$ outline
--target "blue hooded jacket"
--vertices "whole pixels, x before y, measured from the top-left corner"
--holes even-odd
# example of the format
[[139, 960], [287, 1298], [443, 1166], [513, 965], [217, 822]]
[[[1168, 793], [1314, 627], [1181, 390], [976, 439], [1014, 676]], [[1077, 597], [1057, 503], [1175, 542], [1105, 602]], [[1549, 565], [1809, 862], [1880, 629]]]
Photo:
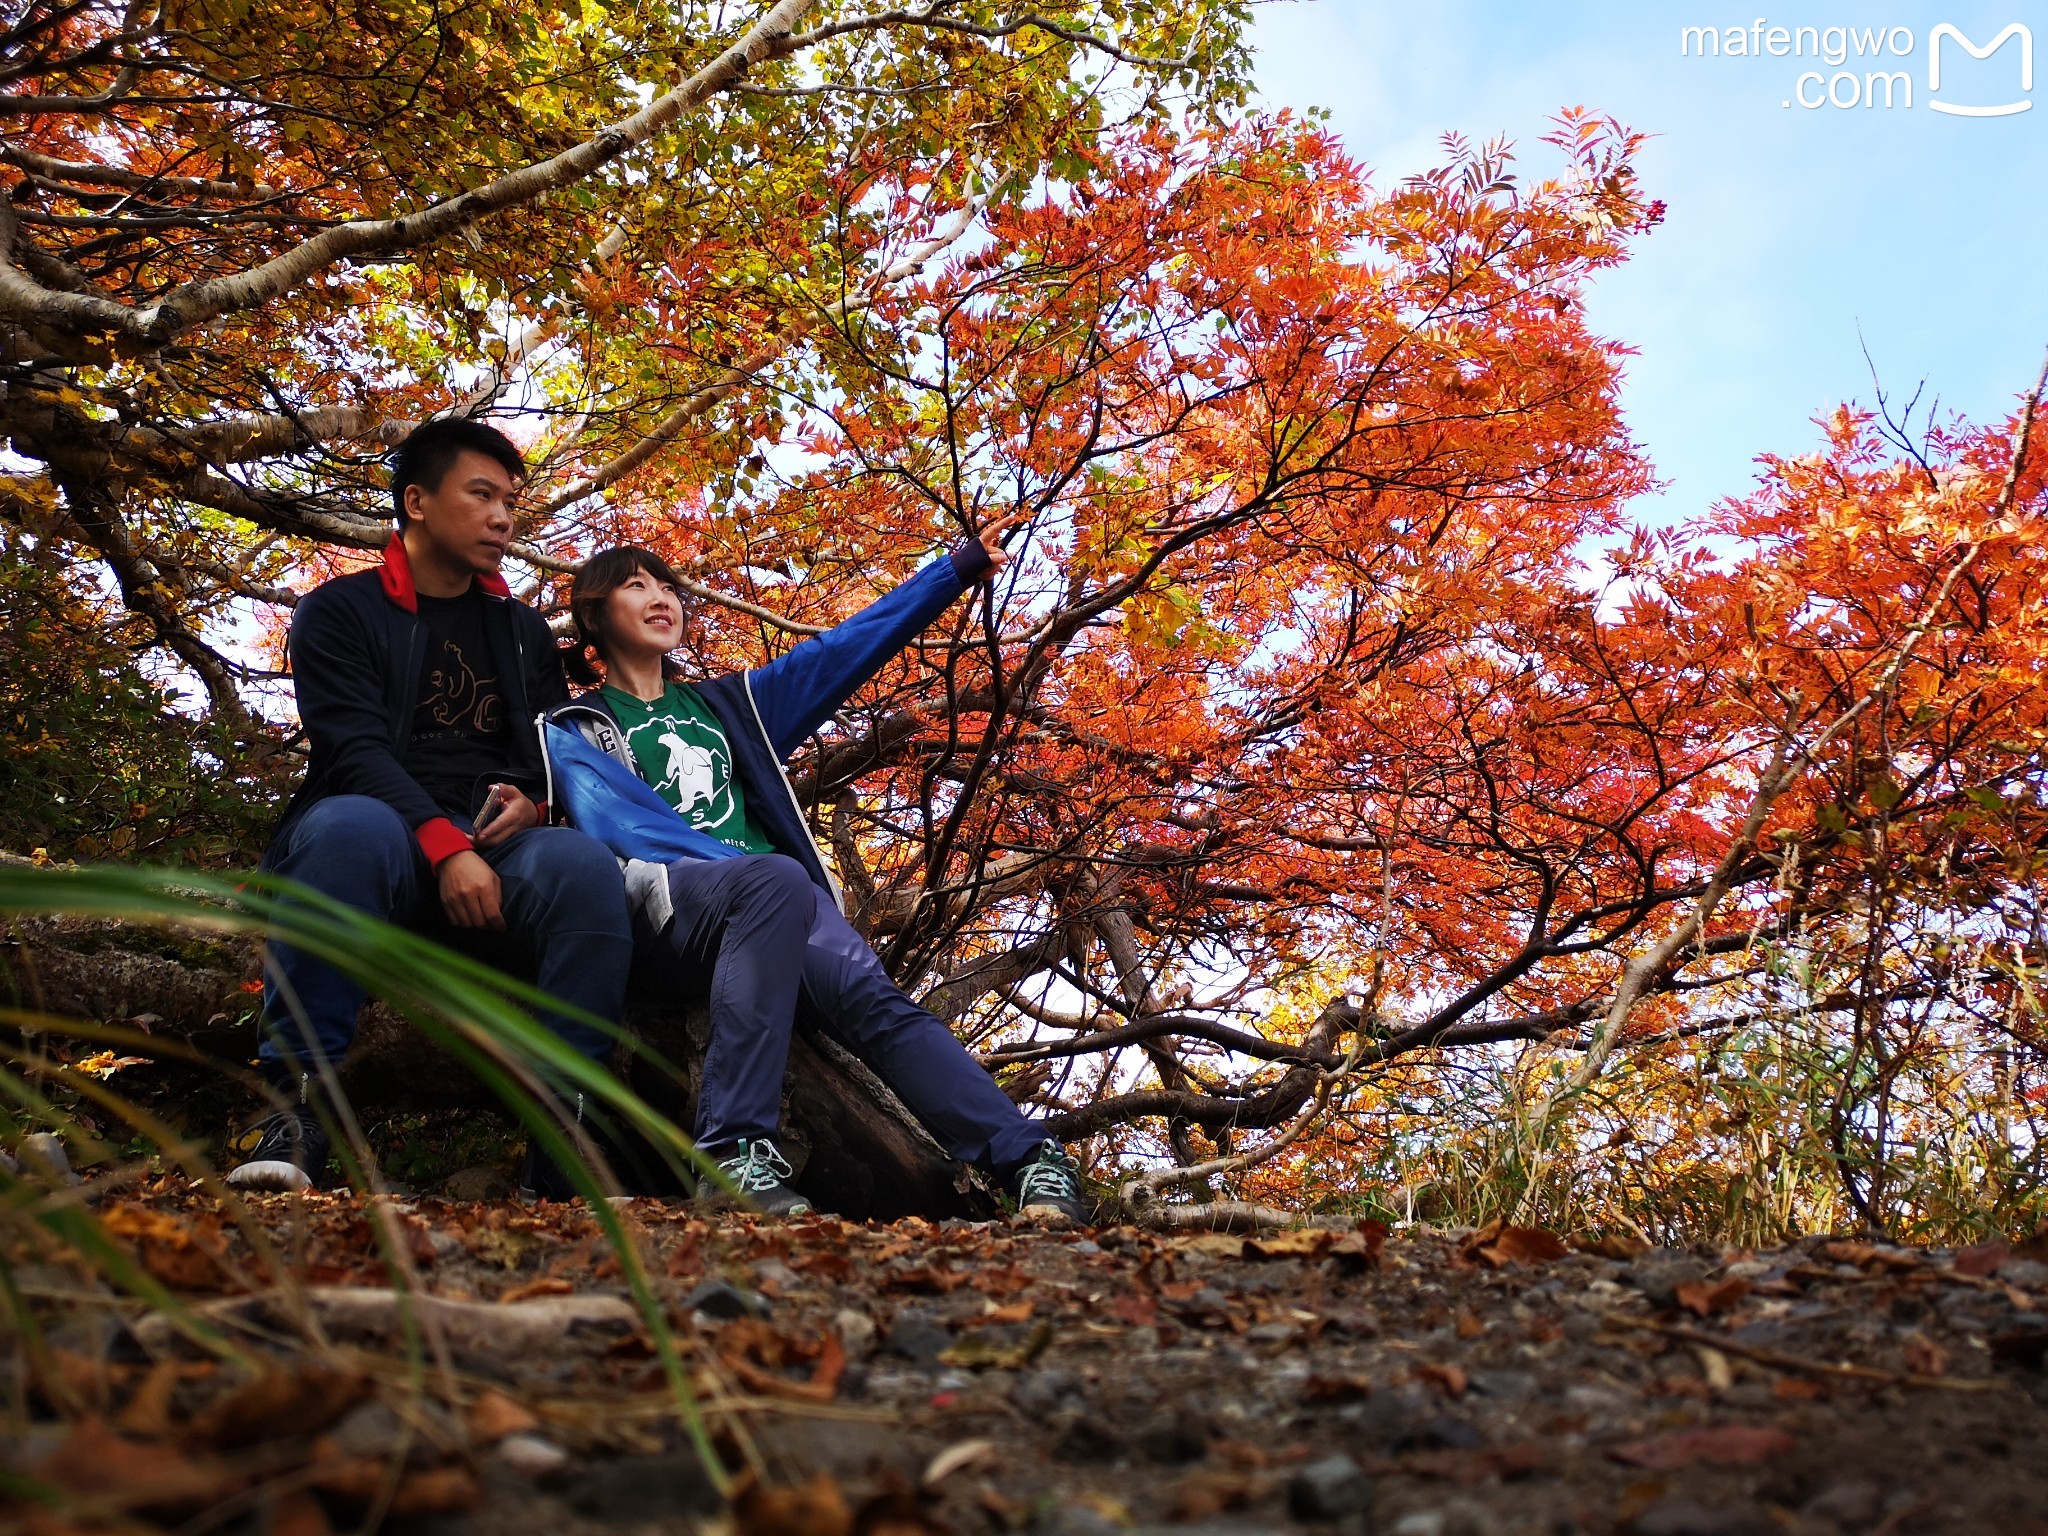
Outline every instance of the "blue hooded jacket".
[[[822, 890], [843, 906], [842, 894], [808, 831], [807, 822], [781, 764], [887, 662], [991, 568], [986, 550], [976, 539], [929, 563], [909, 581], [823, 634], [807, 638], [765, 666], [690, 683], [723, 727], [749, 814], [776, 851], [796, 860]], [[583, 741], [630, 770], [647, 800], [638, 799], [634, 787], [551, 737], [549, 798], [575, 818], [579, 783], [644, 808], [649, 800], [675, 822], [651, 837], [633, 832], [631, 812], [612, 826], [583, 826], [621, 857], [665, 863], [680, 857], [724, 858], [741, 852], [690, 827], [647, 786], [602, 691], [592, 690], [544, 717], [557, 730], [573, 728]]]

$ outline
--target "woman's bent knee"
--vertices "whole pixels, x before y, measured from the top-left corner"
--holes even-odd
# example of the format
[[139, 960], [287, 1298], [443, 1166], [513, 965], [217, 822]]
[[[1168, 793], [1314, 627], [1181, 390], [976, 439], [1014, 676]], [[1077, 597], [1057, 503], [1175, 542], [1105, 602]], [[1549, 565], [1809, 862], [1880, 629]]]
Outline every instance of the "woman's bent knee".
[[813, 887], [809, 874], [796, 860], [781, 854], [748, 856], [743, 873], [749, 890], [760, 894], [782, 896], [793, 900], [800, 896], [807, 898]]

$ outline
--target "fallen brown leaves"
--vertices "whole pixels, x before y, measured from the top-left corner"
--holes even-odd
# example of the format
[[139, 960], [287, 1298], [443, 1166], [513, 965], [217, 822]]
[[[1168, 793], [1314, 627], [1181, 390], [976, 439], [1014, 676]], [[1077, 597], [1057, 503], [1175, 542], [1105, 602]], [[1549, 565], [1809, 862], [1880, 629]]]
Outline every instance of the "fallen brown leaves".
[[102, 1228], [125, 1247], [149, 1274], [173, 1291], [209, 1293], [246, 1288], [227, 1259], [220, 1216], [211, 1212], [189, 1218], [138, 1204], [116, 1203], [99, 1212]]
[[1750, 1293], [1751, 1283], [1746, 1278], [1734, 1277], [1716, 1283], [1698, 1282], [1680, 1283], [1673, 1288], [1679, 1306], [1702, 1318], [1709, 1318], [1731, 1310]]
[[1551, 1262], [1564, 1257], [1571, 1251], [1570, 1245], [1556, 1234], [1545, 1229], [1510, 1225], [1503, 1219], [1497, 1219], [1470, 1235], [1460, 1247], [1458, 1257], [1461, 1262], [1499, 1269], [1514, 1265], [1534, 1265]]
[[222, 1449], [237, 1449], [262, 1442], [312, 1434], [327, 1427], [370, 1393], [369, 1381], [358, 1373], [309, 1358], [268, 1371], [218, 1397], [189, 1423], [190, 1440]]
[[1610, 1447], [1608, 1455], [1623, 1464], [1654, 1470], [1678, 1470], [1699, 1464], [1740, 1465], [1759, 1463], [1793, 1450], [1799, 1442], [1787, 1432], [1776, 1427], [1729, 1424], [1687, 1430]]
[[75, 1425], [55, 1451], [29, 1469], [31, 1475], [57, 1492], [73, 1496], [72, 1515], [87, 1519], [131, 1513], [172, 1518], [188, 1517], [211, 1507], [247, 1485], [247, 1474], [214, 1457], [195, 1455], [171, 1445], [140, 1442], [120, 1436], [103, 1420], [91, 1417]]
[[857, 1506], [851, 1506], [837, 1479], [821, 1474], [795, 1486], [775, 1487], [763, 1484], [751, 1473], [744, 1474], [734, 1488], [732, 1516], [734, 1536], [950, 1536], [947, 1528], [932, 1517], [923, 1496], [897, 1480]]
[[1393, 1468], [1406, 1473], [1472, 1485], [1495, 1479], [1508, 1480], [1530, 1476], [1544, 1469], [1550, 1458], [1545, 1447], [1537, 1443], [1526, 1442], [1478, 1450], [1450, 1449], [1410, 1452], [1393, 1461]]
[[541, 1421], [532, 1411], [501, 1393], [493, 1390], [485, 1390], [470, 1407], [468, 1425], [473, 1436], [485, 1443], [493, 1442], [512, 1434], [531, 1431], [539, 1427]]
[[[756, 1318], [739, 1318], [724, 1326], [718, 1337], [718, 1355], [730, 1371], [751, 1391], [801, 1401], [824, 1403], [834, 1400], [847, 1360], [843, 1344], [835, 1334], [792, 1335]], [[795, 1368], [806, 1368], [807, 1374], [800, 1379], [786, 1373]]]
[[[1532, 1477], [1531, 1500], [1556, 1482], [1750, 1466], [1825, 1442], [1813, 1428], [1886, 1396], [1872, 1386], [2001, 1391], [2048, 1353], [2035, 1284], [2006, 1243], [1943, 1252], [1837, 1238], [1768, 1254], [1688, 1259], [1689, 1279], [1652, 1298], [1648, 1272], [1573, 1254], [1554, 1232], [1500, 1222], [1456, 1238], [1414, 1233], [1389, 1252], [1383, 1227], [1311, 1227], [1246, 1234], [1103, 1231], [1068, 1236], [930, 1223], [769, 1222], [648, 1204], [624, 1212], [730, 1466], [763, 1449], [729, 1519], [733, 1536], [936, 1536], [940, 1514], [958, 1531], [986, 1517], [1015, 1532], [1044, 1517], [1011, 1452], [1021, 1444], [1067, 1504], [1098, 1496], [1133, 1524], [1263, 1517], [1299, 1466], [1339, 1445], [1373, 1475], [1483, 1488]], [[234, 1293], [233, 1271], [258, 1272], [243, 1232], [190, 1207], [138, 1205], [121, 1227], [136, 1262], [195, 1286], [194, 1313], [267, 1349], [328, 1349], [254, 1375], [191, 1354], [161, 1315], [135, 1324], [145, 1363], [48, 1351], [48, 1368], [75, 1387], [61, 1411], [82, 1418], [54, 1462], [82, 1519], [180, 1524], [225, 1502], [285, 1536], [326, 1536], [383, 1508], [409, 1516], [477, 1511], [503, 1474], [535, 1479], [533, 1498], [567, 1497], [575, 1479], [607, 1476], [614, 1457], [677, 1453], [649, 1338], [587, 1214], [576, 1207], [387, 1206], [326, 1195], [265, 1208], [273, 1245], [303, 1274], [355, 1274], [359, 1282]], [[767, 1438], [794, 1424], [820, 1436], [886, 1416], [921, 1479], [876, 1490], [882, 1460], [832, 1483]], [[393, 1371], [408, 1320], [464, 1374], [427, 1377], [423, 1401]], [[1782, 1403], [1786, 1427], [1688, 1424], [1701, 1413]], [[1587, 1374], [1619, 1346], [1657, 1369], [1630, 1383]], [[1993, 1370], [1947, 1314], [1956, 1301], [1982, 1312]], [[393, 1287], [380, 1253], [394, 1239], [422, 1271], [411, 1292]], [[1852, 1307], [1877, 1323], [1848, 1361], [1834, 1315]], [[1209, 1415], [1238, 1391], [1261, 1394], [1243, 1425]], [[1821, 1304], [1814, 1323], [1785, 1328], [1783, 1295]], [[1567, 1330], [1591, 1302], [1599, 1334]], [[1583, 1382], [1587, 1404], [1558, 1400]]]
[[479, 1504], [482, 1491], [476, 1472], [467, 1466], [453, 1465], [416, 1470], [404, 1470], [379, 1457], [350, 1456], [325, 1446], [307, 1471], [310, 1486], [361, 1512], [380, 1507], [399, 1517], [463, 1514]]

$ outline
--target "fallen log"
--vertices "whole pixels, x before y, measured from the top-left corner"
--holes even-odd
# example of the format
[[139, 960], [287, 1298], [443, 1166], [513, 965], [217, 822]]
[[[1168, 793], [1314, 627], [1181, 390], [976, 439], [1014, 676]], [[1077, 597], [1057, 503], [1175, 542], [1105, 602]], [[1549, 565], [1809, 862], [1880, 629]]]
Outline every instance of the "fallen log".
[[[252, 943], [183, 937], [101, 920], [38, 918], [19, 922], [0, 944], [0, 992], [17, 1006], [64, 1017], [133, 1024], [239, 1066], [252, 1062], [257, 1047], [255, 982], [261, 957]], [[895, 1095], [812, 1019], [801, 1019], [784, 1088], [783, 1146], [797, 1170], [796, 1186], [823, 1209], [853, 1219], [989, 1217], [996, 1203], [969, 1171], [948, 1157]], [[701, 990], [658, 957], [636, 974], [625, 1020], [627, 1037], [612, 1064], [653, 1107], [686, 1129], [691, 1123], [710, 1021]], [[482, 1084], [388, 1006], [374, 1002], [365, 1006], [341, 1079], [352, 1102], [363, 1108], [425, 1110], [490, 1108], [494, 1101]], [[676, 1076], [656, 1070], [642, 1046], [679, 1069]], [[165, 1064], [166, 1073], [197, 1070]]]

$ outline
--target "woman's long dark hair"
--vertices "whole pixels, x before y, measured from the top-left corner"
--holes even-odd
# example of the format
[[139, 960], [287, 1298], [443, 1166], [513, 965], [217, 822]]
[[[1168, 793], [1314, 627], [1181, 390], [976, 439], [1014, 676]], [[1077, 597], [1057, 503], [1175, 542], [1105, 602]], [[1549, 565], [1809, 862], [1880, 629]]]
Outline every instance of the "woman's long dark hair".
[[[644, 573], [680, 592], [682, 583], [665, 561], [649, 550], [631, 546], [618, 546], [599, 551], [584, 562], [573, 580], [568, 603], [575, 636], [564, 648], [563, 662], [571, 681], [592, 688], [603, 680], [596, 663], [604, 659], [603, 612], [608, 597], [636, 574]], [[680, 670], [664, 657], [664, 674], [674, 677]]]

